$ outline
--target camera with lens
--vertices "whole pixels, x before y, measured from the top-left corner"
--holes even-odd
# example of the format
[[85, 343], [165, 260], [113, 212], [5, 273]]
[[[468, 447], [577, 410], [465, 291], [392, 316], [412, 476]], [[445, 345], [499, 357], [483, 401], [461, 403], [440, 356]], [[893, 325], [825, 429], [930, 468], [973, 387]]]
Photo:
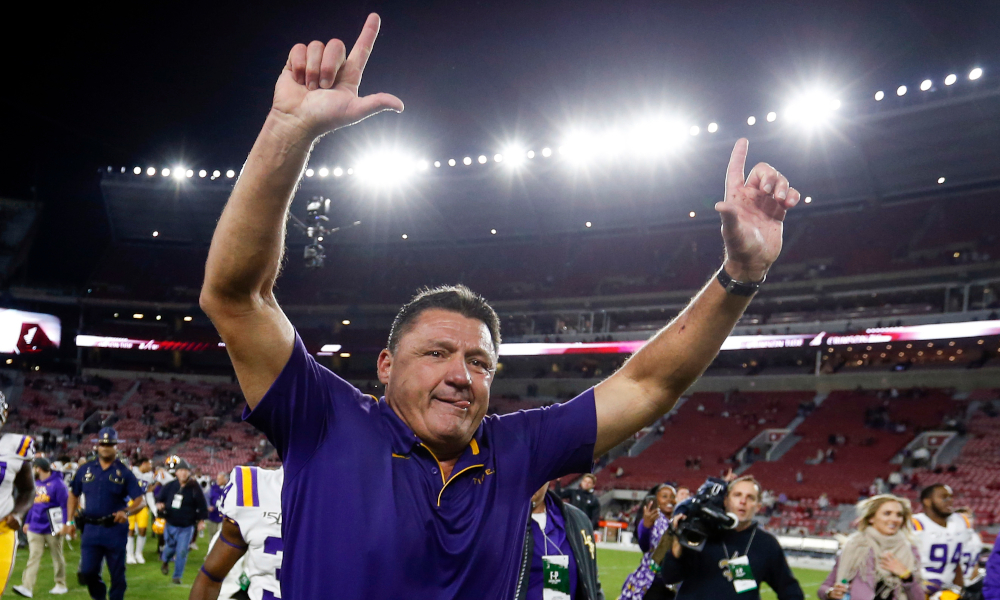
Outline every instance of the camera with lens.
[[674, 509], [674, 516], [685, 514], [685, 518], [679, 521], [676, 526], [675, 534], [682, 547], [699, 552], [702, 551], [709, 536], [716, 533], [735, 528], [740, 521], [734, 513], [727, 512], [725, 507], [728, 485], [724, 480], [717, 478], [708, 478], [692, 497], [678, 504]]

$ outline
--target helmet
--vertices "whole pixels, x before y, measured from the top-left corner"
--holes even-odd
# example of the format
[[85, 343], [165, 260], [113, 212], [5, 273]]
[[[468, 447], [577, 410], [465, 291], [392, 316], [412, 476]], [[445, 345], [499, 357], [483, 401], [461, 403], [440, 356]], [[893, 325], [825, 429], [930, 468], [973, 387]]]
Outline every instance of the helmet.
[[153, 533], [160, 535], [164, 534], [166, 522], [164, 518], [160, 517], [155, 520], [152, 526]]
[[182, 459], [176, 455], [172, 455], [165, 460], [165, 465], [169, 473], [173, 475], [178, 467]]

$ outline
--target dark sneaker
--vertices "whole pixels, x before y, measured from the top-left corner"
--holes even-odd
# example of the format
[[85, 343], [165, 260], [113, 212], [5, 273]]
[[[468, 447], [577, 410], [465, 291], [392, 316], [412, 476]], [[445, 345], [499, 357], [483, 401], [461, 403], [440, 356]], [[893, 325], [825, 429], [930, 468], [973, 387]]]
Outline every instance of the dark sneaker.
[[162, 562], [161, 567], [161, 573], [164, 575], [168, 575], [169, 569], [169, 562]]
[[173, 578], [172, 580], [173, 584], [180, 585], [182, 584], [182, 580], [179, 578]]

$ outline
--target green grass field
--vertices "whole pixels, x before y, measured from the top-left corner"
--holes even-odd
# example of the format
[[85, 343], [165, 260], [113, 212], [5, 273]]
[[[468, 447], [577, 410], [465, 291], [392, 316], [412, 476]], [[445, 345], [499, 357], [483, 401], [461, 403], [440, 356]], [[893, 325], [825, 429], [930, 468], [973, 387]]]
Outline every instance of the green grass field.
[[[598, 564], [600, 572], [602, 586], [606, 597], [611, 600], [617, 597], [625, 579], [639, 564], [641, 555], [635, 552], [598, 548]], [[828, 574], [823, 571], [801, 569], [793, 569], [807, 599], [816, 597], [816, 590]], [[764, 584], [761, 596], [763, 600], [776, 600], [776, 595]]]
[[[182, 585], [173, 585], [169, 577], [160, 573], [155, 540], [151, 537], [145, 549], [146, 565], [128, 565], [127, 570], [128, 590], [125, 597], [147, 600], [182, 600], [188, 597], [191, 585], [204, 559], [207, 542], [204, 538], [199, 540], [199, 549], [190, 553]], [[616, 598], [627, 575], [635, 569], [641, 557], [638, 553], [601, 548], [597, 551], [602, 585], [609, 600]], [[64, 546], [69, 592], [64, 598], [88, 599], [87, 590], [77, 584], [76, 573], [79, 557], [79, 540], [75, 540], [71, 549]], [[47, 553], [42, 562], [34, 592], [34, 598], [48, 597], [57, 598], [46, 593], [54, 586], [51, 560]], [[807, 598], [815, 597], [815, 591], [826, 576], [825, 572], [812, 570], [794, 569]], [[22, 573], [28, 557], [27, 547], [19, 548], [12, 579], [4, 598], [15, 598], [20, 597], [10, 590], [11, 586], [20, 584]], [[765, 585], [762, 599], [775, 600], [776, 596]], [[106, 568], [103, 577], [108, 584], [110, 580]]]
[[[173, 585], [169, 576], [161, 575], [159, 559], [156, 554], [156, 540], [151, 534], [144, 552], [147, 563], [143, 565], [127, 565], [127, 588], [126, 597], [147, 600], [186, 600], [195, 577], [204, 560], [208, 540], [204, 538], [198, 540], [199, 549], [190, 552], [181, 585]], [[66, 559], [67, 585], [70, 591], [61, 598], [90, 599], [86, 589], [78, 584], [76, 573], [79, 562], [79, 537], [72, 542], [72, 550], [64, 544], [64, 554]], [[41, 563], [37, 582], [34, 589], [34, 598], [60, 598], [60, 596], [53, 596], [47, 593], [54, 585], [52, 561], [47, 552]], [[28, 551], [26, 546], [18, 549], [16, 562], [7, 591], [3, 594], [3, 598], [21, 598], [9, 588], [21, 584], [21, 576], [27, 561]], [[110, 585], [110, 579], [105, 566], [103, 577], [106, 585]]]

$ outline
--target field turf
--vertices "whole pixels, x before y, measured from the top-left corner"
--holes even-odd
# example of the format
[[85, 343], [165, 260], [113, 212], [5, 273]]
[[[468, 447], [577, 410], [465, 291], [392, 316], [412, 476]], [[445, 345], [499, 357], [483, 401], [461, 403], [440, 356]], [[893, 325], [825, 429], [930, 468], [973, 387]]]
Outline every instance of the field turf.
[[[207, 542], [204, 538], [198, 540], [200, 548], [189, 554], [182, 585], [173, 585], [168, 577], [160, 573], [155, 540], [151, 537], [145, 549], [146, 565], [128, 565], [127, 570], [128, 589], [125, 597], [147, 600], [183, 600], [188, 597], [191, 585], [204, 559]], [[616, 598], [627, 575], [635, 569], [641, 557], [639, 553], [599, 548], [598, 557], [602, 585], [608, 600]], [[66, 557], [69, 593], [63, 598], [84, 600], [89, 597], [85, 589], [77, 584], [76, 573], [79, 557], [79, 539], [72, 541], [72, 549], [64, 545], [64, 553]], [[54, 585], [52, 563], [47, 553], [42, 562], [34, 592], [34, 598], [58, 598], [47, 593]], [[826, 572], [801, 569], [794, 569], [807, 598], [814, 598], [816, 589], [826, 576]], [[12, 580], [3, 598], [19, 598], [9, 587], [21, 583], [21, 576], [28, 557], [27, 546], [18, 549]], [[763, 600], [776, 600], [775, 595], [764, 585]], [[106, 568], [103, 575], [106, 584], [110, 581]]]
[[[606, 597], [610, 600], [617, 598], [625, 579], [638, 565], [641, 558], [641, 553], [598, 548], [598, 564], [602, 586]], [[796, 577], [799, 581], [806, 598], [816, 598], [816, 591], [826, 576], [827, 572], [805, 569], [793, 569]], [[764, 584], [761, 596], [762, 600], [776, 600], [776, 595]]]
[[[126, 598], [149, 600], [184, 600], [188, 598], [193, 581], [204, 560], [208, 538], [197, 539], [199, 548], [190, 552], [181, 585], [171, 584], [172, 562], [170, 576], [163, 576], [160, 571], [160, 563], [156, 553], [156, 539], [150, 534], [144, 553], [147, 563], [143, 565], [128, 565], [126, 571], [127, 585]], [[33, 597], [55, 599], [59, 598], [88, 600], [89, 596], [85, 587], [79, 585], [76, 574], [80, 556], [79, 547], [79, 535], [72, 543], [72, 550], [64, 543], [64, 555], [66, 559], [67, 585], [70, 592], [63, 596], [54, 596], [47, 593], [54, 585], [52, 562], [47, 550], [41, 563]], [[11, 588], [15, 585], [20, 585], [22, 573], [27, 561], [29, 549], [25, 546], [18, 549], [15, 565], [10, 582], [2, 598], [21, 598]], [[106, 585], [111, 585], [106, 566], [102, 576]]]

